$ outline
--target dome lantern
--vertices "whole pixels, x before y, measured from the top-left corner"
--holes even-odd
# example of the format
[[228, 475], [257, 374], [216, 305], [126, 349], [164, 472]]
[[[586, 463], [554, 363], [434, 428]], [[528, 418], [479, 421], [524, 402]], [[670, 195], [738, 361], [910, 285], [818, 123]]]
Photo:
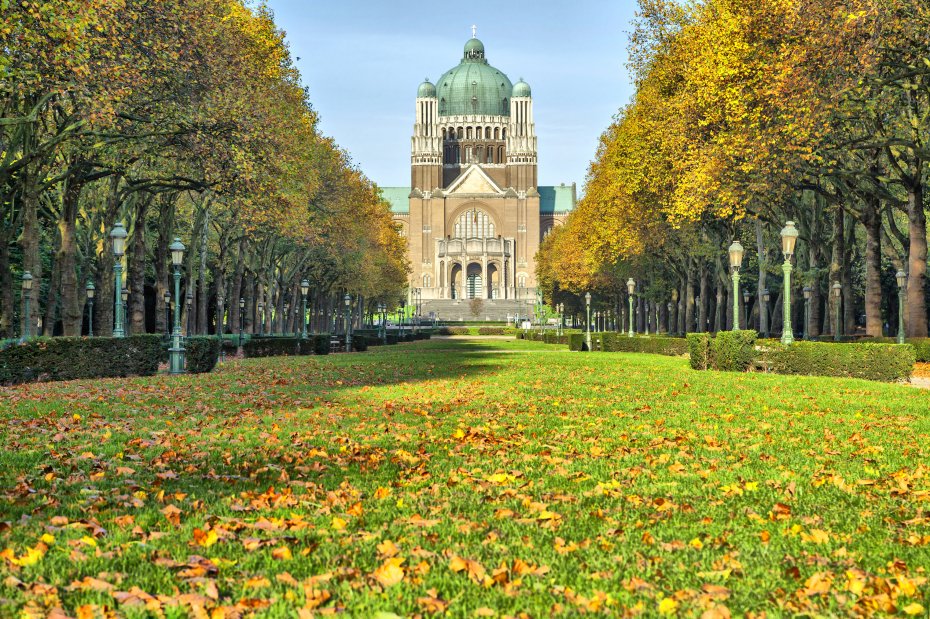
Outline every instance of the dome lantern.
[[514, 85], [512, 93], [512, 97], [516, 98], [519, 97], [531, 97], [531, 89], [528, 83], [525, 82], [521, 76], [519, 81]]
[[436, 88], [429, 80], [429, 78], [425, 78], [424, 82], [419, 85], [417, 97], [420, 98], [436, 98]]

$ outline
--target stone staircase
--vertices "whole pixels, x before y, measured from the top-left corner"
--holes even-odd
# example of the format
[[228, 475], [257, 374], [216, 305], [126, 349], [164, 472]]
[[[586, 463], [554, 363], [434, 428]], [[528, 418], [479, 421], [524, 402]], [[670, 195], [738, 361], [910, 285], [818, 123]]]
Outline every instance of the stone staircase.
[[531, 299], [508, 299], [482, 300], [482, 311], [476, 316], [471, 313], [471, 299], [457, 300], [441, 299], [443, 300], [423, 300], [421, 304], [423, 317], [428, 317], [431, 312], [435, 312], [437, 320], [445, 322], [470, 321], [503, 321], [512, 320], [514, 316], [518, 314], [522, 317], [532, 316], [535, 301]]

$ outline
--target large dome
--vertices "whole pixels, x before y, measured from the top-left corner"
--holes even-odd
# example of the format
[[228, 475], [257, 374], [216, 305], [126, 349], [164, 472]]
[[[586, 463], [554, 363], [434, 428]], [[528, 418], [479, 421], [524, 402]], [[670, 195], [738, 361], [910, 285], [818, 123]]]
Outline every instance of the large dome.
[[440, 116], [465, 115], [487, 115], [510, 116], [510, 99], [513, 88], [511, 81], [504, 73], [490, 65], [485, 58], [484, 45], [475, 37], [466, 42], [463, 59], [460, 64], [443, 74], [436, 84]]

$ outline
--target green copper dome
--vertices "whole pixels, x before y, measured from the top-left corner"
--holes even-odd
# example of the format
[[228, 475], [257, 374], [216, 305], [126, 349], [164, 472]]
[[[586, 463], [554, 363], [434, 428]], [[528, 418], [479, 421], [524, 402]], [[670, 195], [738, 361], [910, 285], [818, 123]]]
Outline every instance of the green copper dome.
[[420, 98], [435, 98], [437, 92], [435, 87], [427, 78], [419, 87], [417, 97]]
[[521, 78], [520, 79], [517, 84], [514, 85], [512, 93], [512, 97], [531, 97], [531, 89], [529, 85]]
[[512, 83], [504, 73], [488, 64], [483, 43], [475, 37], [466, 42], [462, 62], [441, 76], [436, 85], [440, 116], [465, 115], [487, 115], [510, 116], [510, 100], [513, 89]]

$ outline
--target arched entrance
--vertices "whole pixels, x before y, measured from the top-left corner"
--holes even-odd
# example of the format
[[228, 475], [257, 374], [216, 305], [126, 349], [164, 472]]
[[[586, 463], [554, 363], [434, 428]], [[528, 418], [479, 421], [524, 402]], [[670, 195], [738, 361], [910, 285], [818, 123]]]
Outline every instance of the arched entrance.
[[488, 265], [487, 270], [487, 291], [486, 298], [491, 299], [496, 299], [499, 297], [500, 281], [500, 272], [496, 264], [493, 263]]
[[456, 263], [451, 266], [450, 273], [450, 299], [458, 299], [462, 298], [461, 278], [462, 266]]
[[481, 265], [477, 263], [470, 263], [467, 268], [466, 277], [466, 288], [467, 298], [471, 299], [478, 298], [485, 298], [483, 282], [482, 269]]

